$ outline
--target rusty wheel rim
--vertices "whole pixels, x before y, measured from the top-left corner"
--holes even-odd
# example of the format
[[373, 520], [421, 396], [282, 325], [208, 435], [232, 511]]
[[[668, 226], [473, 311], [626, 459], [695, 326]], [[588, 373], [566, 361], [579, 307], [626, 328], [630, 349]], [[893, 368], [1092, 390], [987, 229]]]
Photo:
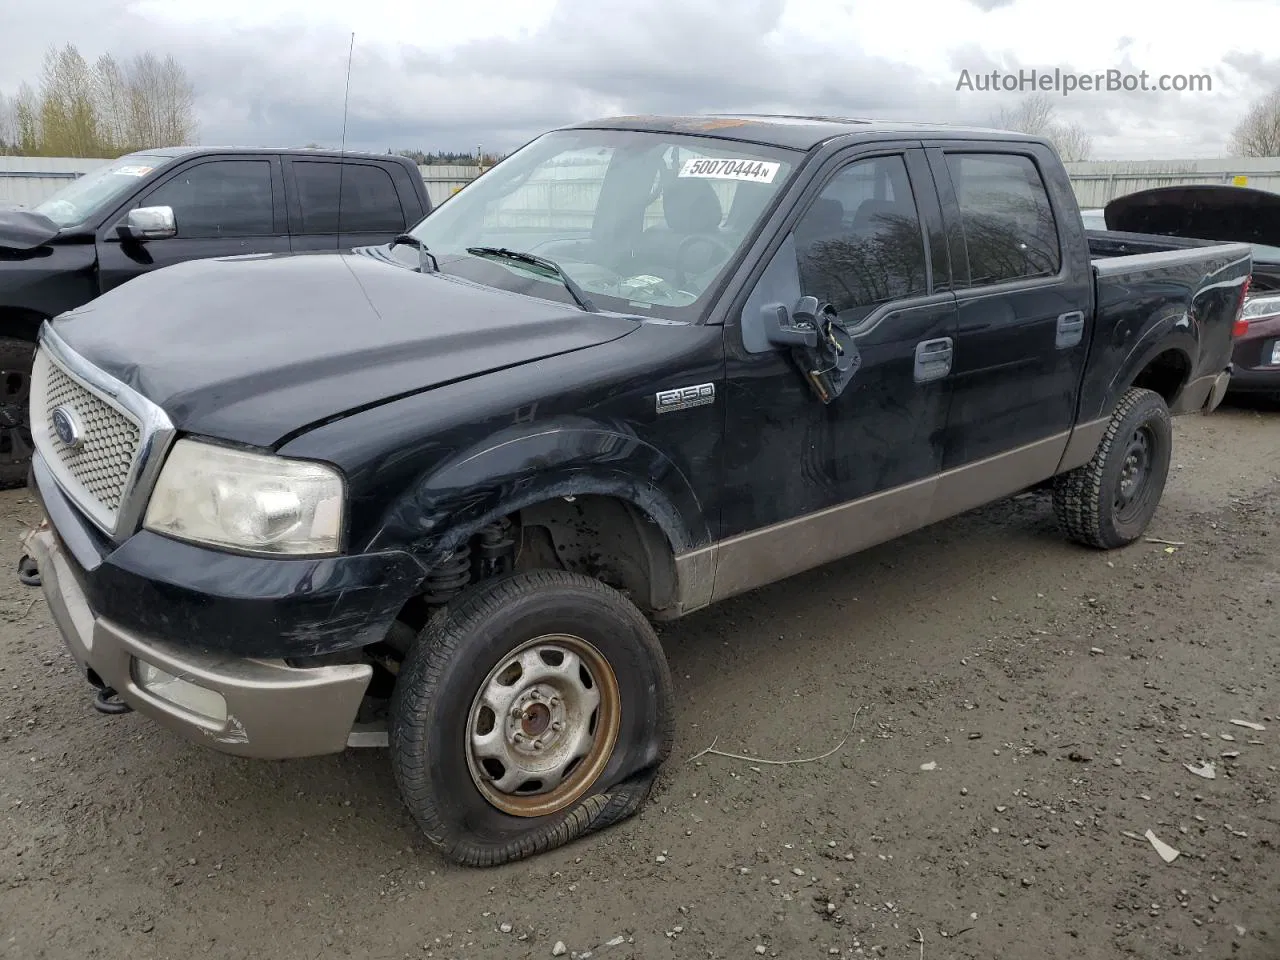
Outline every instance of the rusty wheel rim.
[[465, 746], [469, 771], [478, 790], [492, 806], [513, 816], [536, 817], [558, 813], [574, 805], [598, 780], [614, 751], [620, 726], [620, 695], [615, 672], [597, 648], [582, 638], [562, 633], [537, 637], [505, 654], [481, 684], [469, 712]]

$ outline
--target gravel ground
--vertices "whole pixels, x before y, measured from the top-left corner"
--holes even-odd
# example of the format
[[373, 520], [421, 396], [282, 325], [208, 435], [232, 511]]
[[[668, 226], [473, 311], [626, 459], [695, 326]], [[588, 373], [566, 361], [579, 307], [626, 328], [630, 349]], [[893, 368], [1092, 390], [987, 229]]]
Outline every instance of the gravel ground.
[[[442, 958], [592, 956], [599, 958], [870, 957], [913, 958], [1280, 957], [1280, 775], [1280, 411], [1238, 408], [1178, 420], [1174, 475], [1150, 535], [1183, 545], [1144, 543], [1109, 555], [1072, 547], [1059, 538], [1045, 497], [1015, 498], [689, 618], [663, 631], [681, 697], [677, 750], [644, 814], [600, 835], [526, 863], [483, 872], [446, 865], [413, 833], [381, 750], [286, 764], [235, 760], [183, 742], [136, 716], [97, 715], [36, 592], [3, 575], [0, 593], [0, 956], [24, 958]], [[0, 560], [13, 571], [23, 527], [36, 519], [30, 498], [20, 491], [0, 496]], [[781, 765], [697, 753], [706, 747], [771, 760], [804, 760], [832, 750], [825, 759]], [[1144, 836], [1148, 830], [1181, 853], [1167, 864]], [[1216, 765], [1212, 781], [1187, 770], [1206, 761]]]

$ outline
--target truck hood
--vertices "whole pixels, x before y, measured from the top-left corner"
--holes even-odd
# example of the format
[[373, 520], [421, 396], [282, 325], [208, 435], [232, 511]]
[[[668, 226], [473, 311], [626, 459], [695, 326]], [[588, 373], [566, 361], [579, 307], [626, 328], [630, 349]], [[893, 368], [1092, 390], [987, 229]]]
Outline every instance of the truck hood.
[[29, 210], [17, 208], [10, 208], [0, 205], [0, 248], [22, 251], [34, 249], [54, 238], [60, 231], [59, 226], [47, 217]]
[[162, 407], [179, 430], [270, 448], [308, 426], [450, 382], [615, 340], [637, 329], [641, 321], [617, 315], [586, 313], [574, 307], [486, 287], [443, 275], [422, 273], [365, 256], [333, 253], [325, 256], [264, 255], [190, 261], [137, 277], [51, 323], [70, 348]]
[[1189, 185], [1155, 188], [1137, 192], [1114, 199], [1103, 208], [1107, 230], [1207, 240], [1243, 242], [1270, 247], [1280, 247], [1280, 195], [1250, 188], [1220, 185]]

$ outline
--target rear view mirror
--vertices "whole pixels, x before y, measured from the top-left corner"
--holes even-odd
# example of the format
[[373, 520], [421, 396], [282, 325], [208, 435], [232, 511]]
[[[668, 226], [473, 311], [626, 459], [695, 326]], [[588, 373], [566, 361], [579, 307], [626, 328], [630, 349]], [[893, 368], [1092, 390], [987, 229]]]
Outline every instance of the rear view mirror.
[[156, 206], [152, 207], [141, 207], [131, 210], [118, 228], [119, 233], [122, 238], [140, 241], [167, 239], [177, 235], [176, 220], [172, 208], [168, 206]]

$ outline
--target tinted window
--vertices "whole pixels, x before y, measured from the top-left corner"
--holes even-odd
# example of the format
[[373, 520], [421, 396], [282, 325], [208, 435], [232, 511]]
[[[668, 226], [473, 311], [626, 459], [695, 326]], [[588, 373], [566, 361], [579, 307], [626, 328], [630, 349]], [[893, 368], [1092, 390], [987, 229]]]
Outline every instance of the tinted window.
[[302, 220], [301, 234], [330, 234], [339, 232], [339, 185], [341, 181], [341, 202], [342, 232], [397, 232], [405, 227], [405, 217], [393, 182], [387, 171], [379, 167], [365, 164], [341, 164], [334, 162], [296, 161], [292, 164], [299, 197]]
[[903, 157], [895, 156], [860, 160], [840, 170], [797, 224], [795, 234], [802, 293], [831, 303], [844, 318], [855, 322], [879, 304], [928, 292], [922, 229]]
[[972, 285], [978, 285], [1056, 274], [1061, 264], [1057, 228], [1044, 184], [1037, 168], [1029, 157], [1010, 155], [955, 155], [947, 155], [948, 168], [960, 206]]
[[274, 231], [271, 164], [264, 160], [220, 160], [200, 164], [186, 169], [151, 192], [140, 204], [146, 206], [170, 206], [174, 212], [179, 238], [209, 238], [271, 235]]

